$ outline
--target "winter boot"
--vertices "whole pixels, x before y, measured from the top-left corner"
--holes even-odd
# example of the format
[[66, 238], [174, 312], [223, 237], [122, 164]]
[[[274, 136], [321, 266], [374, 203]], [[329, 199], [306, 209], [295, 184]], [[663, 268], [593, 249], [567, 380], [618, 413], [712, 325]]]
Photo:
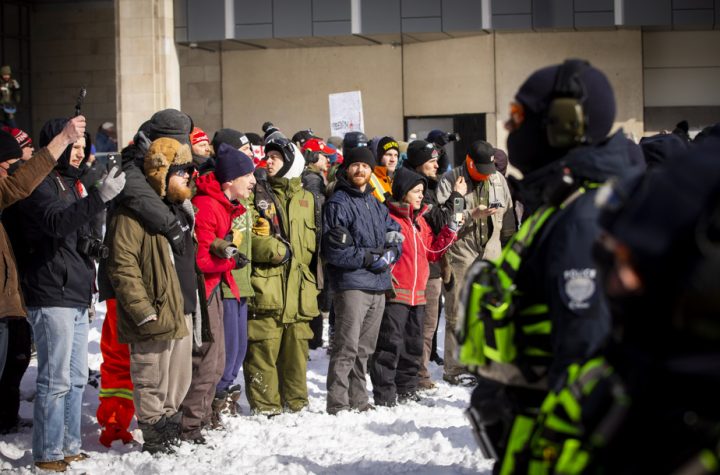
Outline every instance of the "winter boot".
[[400, 393], [398, 395], [398, 404], [404, 404], [412, 402], [420, 402], [422, 399], [420, 395], [415, 391], [410, 391], [412, 392]]
[[44, 471], [62, 472], [66, 471], [68, 467], [68, 463], [63, 460], [57, 460], [53, 461], [36, 462], [34, 463], [37, 468]]
[[164, 416], [154, 424], [143, 423], [139, 422], [138, 427], [142, 430], [144, 442], [143, 444], [142, 451], [147, 452], [153, 455], [157, 453], [173, 453], [167, 438], [168, 422], [167, 418]]
[[217, 393], [211, 404], [211, 412], [209, 428], [213, 430], [220, 430], [224, 429], [224, 425], [222, 422], [221, 414], [229, 411], [228, 407], [228, 394], [225, 390], [221, 392]]
[[167, 443], [173, 445], [179, 445], [180, 441], [180, 437], [182, 430], [182, 413], [183, 412], [179, 411], [171, 416], [167, 418], [167, 422], [165, 426], [164, 432]]
[[223, 414], [227, 413], [229, 416], [236, 417], [240, 412], [239, 403], [242, 393], [242, 388], [240, 384], [238, 384], [230, 387], [227, 392], [227, 412], [224, 411]]
[[181, 433], [180, 438], [182, 441], [186, 441], [198, 445], [202, 445], [206, 444], [206, 440], [202, 434], [200, 428]]

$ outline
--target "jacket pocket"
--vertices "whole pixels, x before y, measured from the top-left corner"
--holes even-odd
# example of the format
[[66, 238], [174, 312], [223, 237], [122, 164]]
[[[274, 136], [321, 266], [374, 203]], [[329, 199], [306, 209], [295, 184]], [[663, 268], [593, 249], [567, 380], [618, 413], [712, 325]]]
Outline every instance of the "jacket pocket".
[[253, 267], [251, 277], [252, 285], [255, 295], [250, 301], [250, 305], [255, 312], [265, 314], [279, 312], [284, 307], [283, 286], [283, 282], [282, 275], [285, 269], [285, 265], [277, 266], [267, 266], [259, 265]]
[[308, 266], [301, 264], [300, 267], [301, 275], [300, 292], [299, 313], [302, 319], [310, 319], [319, 315], [318, 300], [319, 291], [317, 287], [317, 280], [315, 275], [310, 270]]
[[154, 338], [172, 333], [175, 329], [174, 317], [170, 303], [167, 294], [163, 294], [154, 300], [153, 305], [156, 311], [157, 319], [144, 324], [138, 327], [139, 333], [142, 335], [153, 337], [153, 339], [172, 339], [170, 338]]
[[130, 352], [130, 369], [134, 385], [140, 387], [157, 387], [160, 378], [159, 363], [160, 354], [156, 353], [146, 353]]
[[317, 232], [317, 228], [314, 222], [308, 222], [306, 219], [303, 229], [304, 233], [303, 240], [306, 247], [312, 256], [317, 250], [318, 239]]

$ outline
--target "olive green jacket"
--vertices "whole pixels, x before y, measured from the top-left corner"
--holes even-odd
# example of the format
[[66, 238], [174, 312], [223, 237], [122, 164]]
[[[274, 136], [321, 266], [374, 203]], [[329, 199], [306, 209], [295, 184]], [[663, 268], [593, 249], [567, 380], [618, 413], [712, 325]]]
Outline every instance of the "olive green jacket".
[[[254, 318], [271, 316], [283, 323], [290, 323], [309, 320], [319, 315], [317, 300], [318, 293], [316, 276], [313, 270], [317, 258], [316, 233], [320, 231], [316, 222], [313, 195], [302, 187], [300, 178], [269, 178], [268, 183], [272, 189], [274, 203], [265, 211], [265, 215], [277, 213], [282, 231], [282, 236], [259, 236], [254, 229], [252, 237], [252, 269], [251, 280], [255, 295], [249, 301], [250, 316]], [[287, 249], [286, 242], [290, 244], [291, 258], [283, 262]], [[261, 208], [255, 207], [254, 220], [260, 218]]]
[[[115, 214], [108, 228], [110, 254], [108, 258], [107, 269], [118, 303], [118, 317], [117, 324], [119, 343], [133, 343], [151, 340], [165, 340], [180, 339], [190, 334], [184, 316], [183, 296], [174, 263], [172, 251], [167, 239], [159, 234], [149, 234], [127, 208], [121, 206]], [[138, 325], [153, 314], [157, 315], [157, 320]]]

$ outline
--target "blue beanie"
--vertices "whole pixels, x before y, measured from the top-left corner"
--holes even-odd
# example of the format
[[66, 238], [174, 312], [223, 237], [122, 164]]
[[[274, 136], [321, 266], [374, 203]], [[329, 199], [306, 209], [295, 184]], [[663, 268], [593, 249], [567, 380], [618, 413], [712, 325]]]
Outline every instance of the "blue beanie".
[[254, 165], [252, 160], [246, 155], [235, 148], [225, 143], [221, 143], [219, 147], [216, 151], [216, 161], [215, 176], [220, 184], [232, 181], [238, 177], [250, 174], [254, 171]]

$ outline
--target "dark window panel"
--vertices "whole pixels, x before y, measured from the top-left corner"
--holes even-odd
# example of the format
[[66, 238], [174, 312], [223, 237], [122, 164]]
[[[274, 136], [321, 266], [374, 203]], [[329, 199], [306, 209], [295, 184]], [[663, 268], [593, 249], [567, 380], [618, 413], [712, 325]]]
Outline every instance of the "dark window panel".
[[575, 27], [580, 28], [614, 27], [614, 14], [611, 10], [610, 12], [580, 12], [575, 14]]
[[351, 21], [351, 0], [313, 0], [312, 4], [313, 16], [313, 21]]
[[234, 5], [235, 23], [239, 25], [243, 24], [261, 24], [272, 23], [272, 0], [234, 0]]
[[508, 29], [524, 29], [522, 30], [532, 29], [532, 15], [529, 14], [525, 15], [493, 15], [492, 20], [492, 28], [497, 30]]
[[673, 10], [673, 27], [684, 29], [712, 29], [714, 24], [713, 15], [713, 10]]
[[273, 9], [273, 36], [277, 38], [307, 37], [312, 36], [311, 0], [274, 0]]
[[188, 0], [175, 0], [173, 4], [174, 18], [174, 26], [177, 28], [187, 28], [187, 8]]
[[272, 24], [268, 23], [269, 24], [243, 25], [235, 25], [235, 39], [259, 39], [272, 38], [273, 32]]
[[492, 0], [491, 10], [493, 15], [523, 14], [532, 14], [532, 4], [531, 0]]
[[441, 18], [437, 17], [438, 18], [402, 18], [402, 31], [405, 33], [411, 33], [416, 32], [420, 33], [427, 32], [440, 32], [442, 28]]
[[401, 28], [400, 15], [400, 0], [363, 0], [361, 7], [361, 34], [376, 34], [399, 33]]
[[672, 21], [671, 0], [624, 0], [624, 24], [628, 26], [670, 26]]
[[714, 9], [714, 0], [673, 0], [672, 5], [673, 10], [681, 9]]
[[537, 28], [572, 28], [574, 24], [573, 0], [535, 0], [533, 10], [533, 26]]
[[189, 41], [213, 41], [225, 39], [225, 9], [224, 0], [188, 0], [187, 36]]
[[574, 8], [575, 12], [595, 12], [614, 11], [614, 0], [574, 0]]
[[313, 36], [340, 36], [351, 35], [351, 21], [324, 21], [322, 22], [313, 22]]
[[442, 5], [442, 11], [443, 31], [451, 32], [456, 31], [480, 31], [482, 28], [482, 2], [475, 0], [443, 0]]
[[401, 0], [401, 14], [403, 18], [414, 17], [441, 17], [441, 0]]

